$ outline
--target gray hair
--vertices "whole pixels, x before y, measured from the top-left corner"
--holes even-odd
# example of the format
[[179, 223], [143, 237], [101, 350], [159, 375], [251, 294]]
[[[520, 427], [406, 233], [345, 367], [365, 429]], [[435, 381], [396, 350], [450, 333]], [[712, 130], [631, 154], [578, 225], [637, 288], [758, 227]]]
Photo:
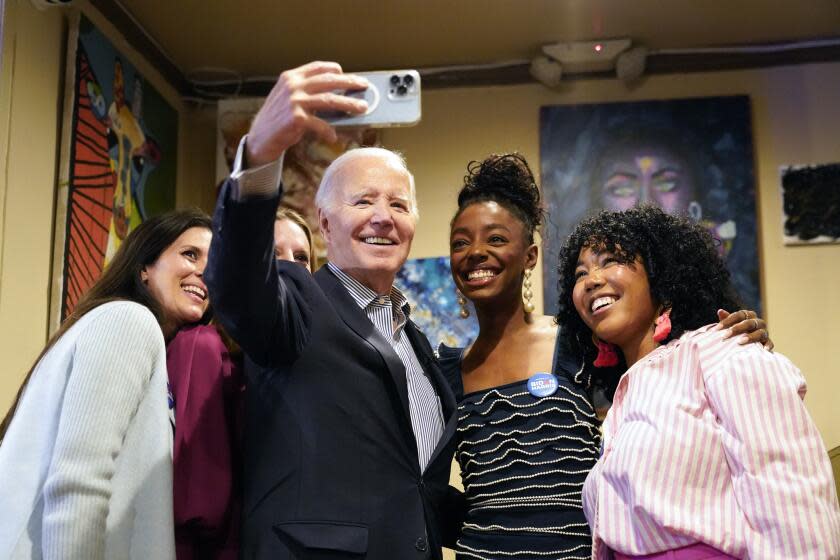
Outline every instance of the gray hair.
[[334, 160], [327, 168], [324, 173], [315, 196], [315, 204], [318, 209], [326, 209], [329, 205], [335, 177], [346, 164], [360, 158], [367, 157], [376, 157], [391, 165], [396, 169], [405, 173], [409, 180], [409, 198], [410, 212], [416, 220], [419, 216], [416, 198], [416, 194], [414, 177], [408, 169], [404, 158], [400, 153], [379, 147], [363, 147], [349, 150]]

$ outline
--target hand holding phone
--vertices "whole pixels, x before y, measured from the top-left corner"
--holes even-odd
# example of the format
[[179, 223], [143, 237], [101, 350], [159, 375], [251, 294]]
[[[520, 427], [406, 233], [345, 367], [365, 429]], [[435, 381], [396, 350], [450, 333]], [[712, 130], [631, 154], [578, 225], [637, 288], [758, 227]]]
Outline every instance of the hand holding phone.
[[420, 122], [421, 116], [421, 94], [420, 74], [415, 70], [395, 70], [357, 73], [353, 75], [367, 79], [369, 86], [363, 90], [348, 90], [340, 93], [348, 97], [365, 100], [368, 105], [367, 111], [359, 115], [351, 115], [341, 112], [330, 112], [318, 113], [317, 116], [336, 127], [372, 127], [376, 128], [387, 127], [412, 126]]
[[338, 91], [360, 90], [367, 87], [368, 82], [350, 74], [344, 74], [340, 65], [334, 62], [316, 61], [283, 72], [253, 120], [249, 131], [246, 146], [246, 166], [254, 167], [277, 160], [284, 151], [299, 141], [305, 134], [309, 133], [327, 142], [335, 142], [337, 137], [334, 127], [320, 119], [315, 112], [318, 108], [342, 111], [344, 115], [364, 112], [364, 104], [355, 99], [334, 95], [324, 96], [323, 94]]

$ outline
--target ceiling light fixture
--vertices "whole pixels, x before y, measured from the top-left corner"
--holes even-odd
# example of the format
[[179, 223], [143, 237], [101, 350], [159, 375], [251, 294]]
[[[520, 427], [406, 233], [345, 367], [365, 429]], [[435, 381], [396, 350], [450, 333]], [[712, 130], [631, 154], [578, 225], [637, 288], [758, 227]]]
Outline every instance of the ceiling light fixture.
[[625, 38], [591, 41], [561, 42], [542, 46], [542, 54], [532, 60], [530, 70], [532, 76], [548, 87], [558, 87], [563, 73], [581, 74], [611, 71], [615, 69], [618, 77], [628, 84], [635, 82], [643, 76], [648, 50], [643, 47], [631, 48], [631, 40]]
[[542, 51], [545, 55], [555, 60], [564, 67], [564, 71], [572, 73], [584, 73], [606, 71], [613, 69], [618, 55], [631, 47], [631, 39], [611, 39], [609, 40], [562, 42], [543, 46]]

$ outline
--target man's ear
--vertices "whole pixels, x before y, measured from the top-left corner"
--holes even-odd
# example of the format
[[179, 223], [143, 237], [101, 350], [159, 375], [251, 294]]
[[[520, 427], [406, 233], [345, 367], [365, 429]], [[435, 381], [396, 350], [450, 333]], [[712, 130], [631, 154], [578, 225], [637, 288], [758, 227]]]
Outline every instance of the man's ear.
[[145, 266], [142, 270], [141, 268], [140, 274], [141, 282], [145, 284], [148, 282], [148, 273], [146, 269], [146, 267]]
[[329, 222], [328, 218], [326, 214], [322, 208], [318, 208], [317, 211], [318, 220], [320, 232], [326, 243], [329, 239]]

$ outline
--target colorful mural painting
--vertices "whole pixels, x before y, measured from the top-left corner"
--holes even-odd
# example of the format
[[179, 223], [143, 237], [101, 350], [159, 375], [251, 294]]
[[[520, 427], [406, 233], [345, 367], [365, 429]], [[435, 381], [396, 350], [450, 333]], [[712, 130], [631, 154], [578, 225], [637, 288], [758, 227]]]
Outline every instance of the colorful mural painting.
[[456, 296], [456, 288], [451, 275], [448, 257], [409, 259], [397, 275], [395, 284], [406, 296], [411, 307], [411, 319], [427, 337], [433, 348], [437, 349], [440, 343], [453, 347], [465, 347], [475, 339], [478, 333], [478, 325], [472, 307], [469, 318], [460, 318], [460, 309]]
[[[675, 100], [542, 107], [540, 112], [541, 180], [548, 214], [544, 234], [544, 254], [549, 264], [566, 237], [581, 219], [601, 209], [622, 210], [643, 203], [656, 204], [669, 212], [687, 215], [705, 225], [720, 242], [720, 253], [726, 260], [735, 285], [745, 305], [761, 313], [750, 102], [746, 95]], [[557, 270], [552, 265], [543, 268], [545, 313], [556, 313], [557, 291]]]
[[61, 255], [60, 276], [54, 287], [61, 293], [52, 300], [59, 313], [53, 313], [54, 325], [71, 313], [80, 296], [96, 281], [125, 236], [145, 218], [174, 207], [177, 153], [178, 114], [90, 21], [81, 15], [76, 33], [71, 33], [70, 46], [74, 55], [72, 73], [67, 82], [73, 86], [66, 104], [69, 112], [69, 133], [64, 140], [61, 187], [59, 193], [56, 246]]

